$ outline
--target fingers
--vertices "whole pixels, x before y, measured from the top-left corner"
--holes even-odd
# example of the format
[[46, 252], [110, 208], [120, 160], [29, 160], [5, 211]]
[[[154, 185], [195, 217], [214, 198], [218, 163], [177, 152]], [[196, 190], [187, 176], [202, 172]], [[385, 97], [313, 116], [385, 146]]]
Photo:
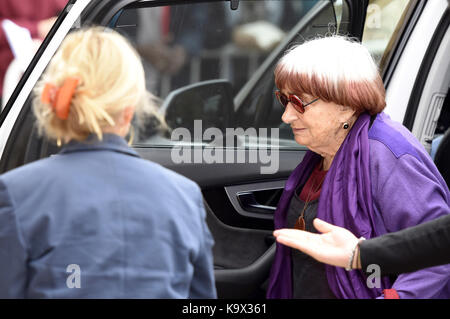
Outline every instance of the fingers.
[[315, 251], [320, 247], [320, 235], [294, 229], [281, 229], [274, 232], [274, 235], [279, 243], [292, 248], [297, 249], [317, 259], [318, 255]]
[[290, 247], [298, 249], [304, 249], [304, 247], [308, 246], [312, 236], [315, 235], [308, 232], [294, 229], [281, 229], [275, 231], [273, 233], [279, 243], [283, 244]]
[[293, 238], [281, 235], [277, 237], [277, 242], [286, 246], [297, 249], [300, 249], [297, 241], [294, 239]]
[[318, 231], [322, 233], [326, 233], [330, 232], [334, 230], [338, 227], [328, 223], [320, 219], [316, 218], [315, 218], [313, 222], [314, 226]]
[[300, 239], [298, 240], [304, 239], [308, 236], [308, 232], [295, 229], [291, 229], [286, 228], [284, 229], [275, 230], [272, 234], [276, 237], [282, 236], [284, 237], [295, 238]]
[[274, 232], [277, 242], [292, 248], [297, 249], [309, 255], [318, 261], [337, 266], [344, 267], [348, 261], [348, 257], [349, 253], [353, 248], [358, 240], [352, 233], [345, 229], [325, 222], [319, 219], [315, 219], [313, 223], [315, 228], [323, 234], [312, 233], [293, 229], [281, 229]]

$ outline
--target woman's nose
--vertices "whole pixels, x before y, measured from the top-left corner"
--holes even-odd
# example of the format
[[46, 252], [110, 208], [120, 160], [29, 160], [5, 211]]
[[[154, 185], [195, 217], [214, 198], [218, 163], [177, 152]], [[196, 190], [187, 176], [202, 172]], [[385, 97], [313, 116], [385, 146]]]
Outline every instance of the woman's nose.
[[290, 102], [289, 102], [287, 106], [286, 107], [281, 119], [282, 119], [283, 122], [287, 124], [290, 124], [297, 119], [298, 119], [298, 113], [295, 109]]

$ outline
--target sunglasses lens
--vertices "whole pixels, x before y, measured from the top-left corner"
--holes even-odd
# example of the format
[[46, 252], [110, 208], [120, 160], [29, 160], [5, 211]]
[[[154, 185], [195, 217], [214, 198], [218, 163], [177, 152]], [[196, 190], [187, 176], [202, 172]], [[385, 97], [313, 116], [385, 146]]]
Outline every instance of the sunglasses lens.
[[290, 95], [289, 98], [285, 95], [279, 91], [276, 91], [276, 96], [281, 105], [285, 108], [287, 107], [288, 103], [292, 103], [294, 107], [298, 112], [303, 113], [304, 113], [304, 110], [303, 103], [298, 97], [294, 95]]
[[289, 102], [288, 98], [284, 95], [281, 95], [280, 99], [283, 106], [286, 107], [287, 107], [287, 106]]
[[278, 91], [276, 91], [276, 96], [281, 105], [285, 108], [287, 106], [288, 102], [287, 97], [286, 99], [285, 95]]
[[304, 110], [303, 103], [297, 96], [293, 96], [290, 98], [290, 102], [293, 104], [297, 111], [301, 112], [299, 113], [304, 113]]

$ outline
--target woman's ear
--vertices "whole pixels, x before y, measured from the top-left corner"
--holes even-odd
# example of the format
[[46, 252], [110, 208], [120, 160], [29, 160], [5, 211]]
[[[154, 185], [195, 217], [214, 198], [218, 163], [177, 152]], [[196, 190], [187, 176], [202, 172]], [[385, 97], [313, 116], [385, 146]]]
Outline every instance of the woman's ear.
[[123, 124], [125, 125], [129, 125], [131, 122], [133, 118], [135, 110], [135, 107], [133, 106], [127, 106], [123, 111]]
[[343, 123], [346, 122], [353, 122], [353, 119], [356, 119], [358, 116], [357, 111], [352, 108], [348, 106], [339, 105], [340, 109], [340, 117], [339, 121]]

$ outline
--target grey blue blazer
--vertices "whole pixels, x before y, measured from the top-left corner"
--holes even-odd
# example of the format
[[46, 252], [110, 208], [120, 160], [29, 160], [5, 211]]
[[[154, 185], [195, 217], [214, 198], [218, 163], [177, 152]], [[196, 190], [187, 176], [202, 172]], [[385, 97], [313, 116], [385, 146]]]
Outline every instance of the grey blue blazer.
[[0, 176], [0, 298], [216, 298], [214, 281], [212, 250], [213, 240], [205, 221], [205, 213], [201, 193], [197, 184], [159, 165], [143, 159], [119, 136], [107, 134], [101, 142], [91, 136], [86, 143], [70, 143], [58, 154], [15, 169]]

